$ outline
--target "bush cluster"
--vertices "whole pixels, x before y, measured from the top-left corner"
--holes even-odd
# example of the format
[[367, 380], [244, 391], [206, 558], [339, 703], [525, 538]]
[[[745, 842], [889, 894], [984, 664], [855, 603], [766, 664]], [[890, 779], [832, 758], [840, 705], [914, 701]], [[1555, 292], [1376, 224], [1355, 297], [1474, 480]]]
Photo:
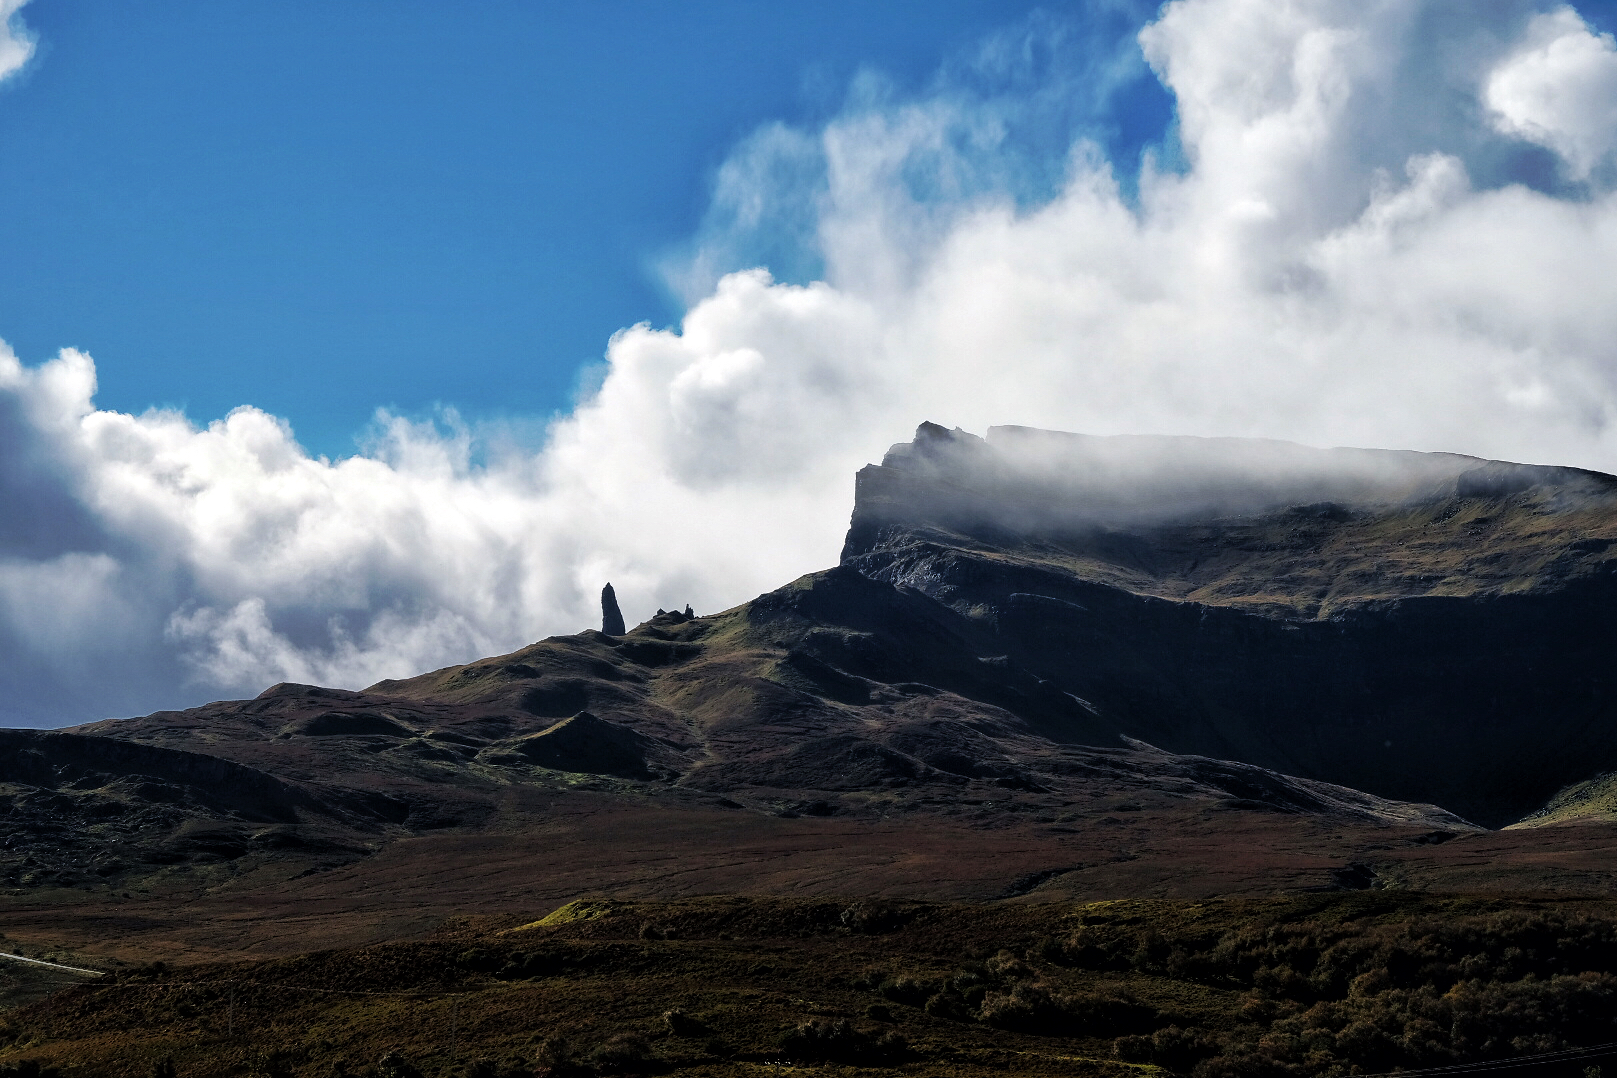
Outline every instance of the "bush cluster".
[[[1017, 951], [1008, 948], [948, 975], [874, 971], [854, 980], [853, 986], [940, 1018], [1035, 1035], [1111, 1039], [1115, 1057], [1206, 1078], [1295, 1078], [1440, 1066], [1537, 1054], [1617, 1039], [1617, 968], [1617, 922], [1559, 910], [1516, 910], [1450, 915], [1401, 915], [1395, 905], [1340, 919], [1302, 915], [1295, 908], [1231, 921], [1228, 917], [1181, 919], [1099, 912], [1068, 933]], [[1158, 1009], [1119, 990], [1072, 990], [1051, 966], [1174, 979], [1240, 995], [1239, 1013], [1198, 1020]], [[811, 1052], [814, 1037], [831, 1033], [803, 1028], [798, 1056], [831, 1059]]]
[[1340, 1074], [1354, 1067], [1372, 1072], [1522, 1056], [1617, 1039], [1617, 978], [1607, 972], [1617, 960], [1617, 924], [1572, 913], [1528, 910], [1455, 917], [1424, 916], [1381, 923], [1320, 921], [1258, 922], [1222, 932], [1166, 931], [1142, 925], [1092, 923], [1036, 949], [1041, 958], [1064, 965], [1092, 969], [1143, 972], [1248, 992], [1237, 1027], [1217, 1031], [1171, 1025], [1151, 1031], [1129, 1031], [1116, 1038], [1114, 1052], [1122, 1060], [1153, 1063], [1206, 1078]]
[[908, 1053], [908, 1044], [902, 1036], [893, 1030], [876, 1035], [862, 1030], [846, 1019], [827, 1020], [814, 1019], [798, 1025], [781, 1039], [781, 1049], [786, 1056], [798, 1062], [833, 1062], [857, 1065], [879, 1065], [901, 1062]]
[[[599, 1076], [655, 1073], [663, 1068], [646, 1037], [634, 1032], [621, 1032], [585, 1052], [579, 1052], [563, 1038], [547, 1037], [531, 1055], [512, 1055], [503, 1060], [486, 1057], [473, 1058], [446, 1073], [462, 1078], [595, 1078]], [[404, 1052], [392, 1048], [373, 1064], [352, 1072], [344, 1061], [336, 1061], [330, 1072], [333, 1078], [423, 1078], [422, 1072]]]
[[915, 915], [912, 908], [876, 899], [862, 899], [843, 909], [838, 916], [839, 924], [855, 933], [878, 934], [894, 931], [902, 927]]
[[945, 978], [872, 972], [855, 981], [855, 986], [874, 992], [890, 1001], [924, 1009], [929, 1015], [959, 1022], [980, 1022], [999, 1029], [1053, 1036], [1089, 1036], [1154, 1029], [1158, 1011], [1130, 997], [1113, 993], [1069, 993], [1045, 983], [1025, 961], [1005, 948], [983, 963], [973, 963]]
[[10, 1063], [0, 1064], [0, 1078], [61, 1078], [61, 1072], [53, 1066], [45, 1065], [34, 1059], [22, 1059]]

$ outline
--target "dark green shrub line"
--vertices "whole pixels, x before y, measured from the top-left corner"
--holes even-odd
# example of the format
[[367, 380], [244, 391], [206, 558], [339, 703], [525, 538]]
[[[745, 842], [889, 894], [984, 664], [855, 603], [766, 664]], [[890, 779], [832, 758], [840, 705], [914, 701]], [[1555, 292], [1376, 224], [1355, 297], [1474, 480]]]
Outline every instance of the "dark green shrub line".
[[1200, 1078], [1262, 1078], [1266, 1075], [1332, 1075], [1348, 1071], [1438, 1067], [1485, 1059], [1509, 1059], [1559, 1051], [1617, 1037], [1617, 979], [1605, 971], [1617, 965], [1617, 923], [1583, 914], [1530, 910], [1444, 918], [1424, 915], [1384, 924], [1303, 920], [1248, 924], [1212, 932], [1110, 923], [1098, 918], [1061, 938], [1042, 940], [1031, 952], [1043, 960], [1071, 968], [1144, 974], [1251, 992], [1240, 1027], [1230, 1031], [1168, 1026], [1118, 1037], [1113, 1048], [1119, 1058], [1193, 1072]]
[[0, 1040], [58, 1067], [70, 1059], [114, 1058], [114, 1041], [146, 1053], [119, 1073], [143, 1075], [169, 1052], [182, 1074], [378, 1078], [598, 1078], [696, 1068], [716, 1075], [774, 1061], [835, 1069], [923, 1064], [942, 1074], [1029, 1073], [1070, 1062], [1098, 1075], [1144, 1064], [1197, 1078], [1326, 1078], [1598, 1058], [1594, 1046], [1617, 1042], [1617, 903], [1378, 894], [1189, 902], [1137, 901], [1042, 907], [755, 903], [718, 899], [704, 918], [701, 901], [580, 907], [577, 919], [503, 933], [471, 932], [274, 961], [174, 971], [155, 964], [57, 994], [10, 1014]]

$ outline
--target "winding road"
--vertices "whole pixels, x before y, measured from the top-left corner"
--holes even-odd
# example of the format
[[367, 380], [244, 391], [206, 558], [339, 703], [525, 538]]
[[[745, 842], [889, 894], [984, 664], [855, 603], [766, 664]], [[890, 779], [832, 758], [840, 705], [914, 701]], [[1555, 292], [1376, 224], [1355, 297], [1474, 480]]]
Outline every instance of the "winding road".
[[104, 976], [103, 971], [93, 970], [69, 966], [9, 953], [0, 952], [0, 959], [8, 959], [74, 973], [96, 976]]

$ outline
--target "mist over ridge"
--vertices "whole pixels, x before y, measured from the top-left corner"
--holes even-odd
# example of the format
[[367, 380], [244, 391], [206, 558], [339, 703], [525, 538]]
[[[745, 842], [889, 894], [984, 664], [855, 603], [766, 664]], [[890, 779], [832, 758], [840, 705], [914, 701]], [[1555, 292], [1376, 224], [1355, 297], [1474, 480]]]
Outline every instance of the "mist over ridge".
[[[695, 244], [693, 280], [710, 281], [676, 331], [633, 326], [613, 336], [598, 391], [551, 425], [541, 448], [490, 449], [476, 428], [381, 415], [366, 453], [337, 461], [309, 457], [286, 422], [248, 405], [203, 428], [174, 412], [127, 415], [96, 409], [94, 361], [73, 349], [36, 368], [0, 351], [0, 646], [15, 658], [0, 674], [0, 722], [52, 724], [190, 703], [290, 680], [354, 687], [496, 652], [596, 622], [600, 584], [613, 581], [631, 623], [659, 606], [722, 609], [835, 561], [852, 507], [852, 475], [928, 415], [975, 431], [1006, 423], [1107, 435], [1175, 434], [1401, 448], [1617, 471], [1617, 202], [1613, 196], [1617, 47], [1564, 5], [1298, 3], [1281, 10], [1255, 0], [1180, 0], [1140, 34], [1141, 54], [1176, 97], [1183, 170], [1148, 159], [1129, 177], [1082, 137], [1063, 147], [1061, 188], [1035, 205], [1019, 201], [1004, 132], [1094, 71], [1019, 67], [1018, 47], [1051, 32], [1043, 24], [1012, 28], [913, 98], [861, 90], [833, 120], [812, 129], [773, 125], [745, 142], [723, 171], [716, 206], [792, 207], [791, 233], [825, 268], [819, 281], [780, 284], [765, 268], [731, 261], [772, 218], [719, 212]], [[1164, 504], [1207, 495], [1206, 475], [1154, 492]], [[0, 55], [14, 70], [28, 51], [15, 37]]]
[[946, 504], [911, 507], [916, 514], [958, 516], [1013, 531], [1083, 527], [1126, 527], [1249, 516], [1312, 503], [1364, 510], [1414, 505], [1457, 494], [1520, 489], [1542, 482], [1561, 482], [1593, 494], [1617, 492], [1617, 479], [1596, 472], [1486, 460], [1461, 454], [1351, 448], [1317, 448], [1276, 439], [1148, 435], [1099, 436], [1015, 426], [990, 427], [983, 438], [924, 422], [912, 442], [895, 444], [881, 466], [933, 484]]

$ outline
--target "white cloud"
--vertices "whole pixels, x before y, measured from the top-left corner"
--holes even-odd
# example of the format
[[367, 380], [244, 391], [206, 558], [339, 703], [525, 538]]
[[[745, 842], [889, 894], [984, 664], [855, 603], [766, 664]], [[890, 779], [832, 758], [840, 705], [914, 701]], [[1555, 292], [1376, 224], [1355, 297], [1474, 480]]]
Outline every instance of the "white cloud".
[[[857, 469], [926, 418], [975, 430], [1003, 422], [1102, 433], [1257, 435], [1311, 442], [1440, 450], [1617, 469], [1617, 197], [1601, 179], [1614, 90], [1596, 77], [1611, 47], [1568, 14], [1521, 4], [1179, 0], [1141, 36], [1146, 56], [1178, 97], [1184, 172], [1146, 169], [1127, 198], [1097, 146], [1080, 140], [1039, 158], [1016, 140], [1077, 83], [1070, 71], [1008, 70], [1018, 49], [985, 49], [1000, 67], [949, 75], [917, 98], [864, 86], [840, 116], [819, 128], [767, 127], [720, 174], [719, 203], [683, 281], [706, 289], [676, 332], [634, 326], [612, 338], [599, 391], [551, 429], [544, 449], [479, 462], [472, 432], [384, 416], [367, 455], [337, 462], [308, 458], [283, 422], [248, 407], [200, 430], [173, 412], [131, 416], [95, 410], [93, 364], [74, 351], [33, 370], [0, 353], [0, 497], [10, 510], [0, 526], [0, 690], [12, 721], [100, 717], [256, 690], [279, 678], [355, 686], [493, 652], [597, 622], [599, 585], [612, 580], [632, 621], [659, 605], [719, 609], [835, 560]], [[824, 269], [817, 284], [781, 284], [745, 261], [777, 218], [780, 241]], [[1512, 184], [1525, 137], [1561, 155], [1584, 184], [1572, 194]], [[1029, 168], [1058, 180], [1041, 200]]]
[[0, 82], [22, 69], [33, 56], [35, 48], [35, 39], [26, 29], [18, 13], [28, 0], [0, 0]]
[[1520, 47], [1488, 75], [1485, 96], [1500, 130], [1553, 150], [1563, 158], [1574, 178], [1583, 179], [1617, 146], [1617, 44], [1610, 34], [1595, 34], [1572, 8], [1566, 7], [1534, 17]]

